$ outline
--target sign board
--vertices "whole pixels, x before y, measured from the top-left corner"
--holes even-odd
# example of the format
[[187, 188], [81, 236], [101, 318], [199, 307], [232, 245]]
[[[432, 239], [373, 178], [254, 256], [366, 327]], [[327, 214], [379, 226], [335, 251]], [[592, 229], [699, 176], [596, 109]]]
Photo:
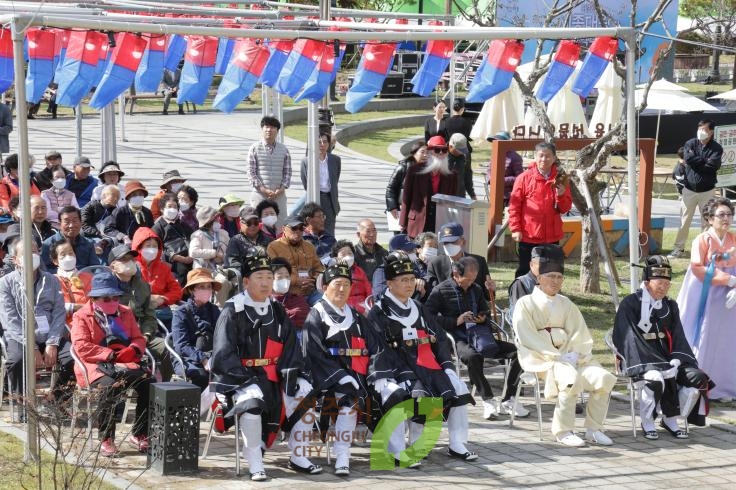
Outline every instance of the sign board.
[[717, 174], [718, 181], [717, 182], [718, 187], [732, 186], [736, 185], [736, 125], [724, 125], [715, 127], [714, 138], [723, 148], [722, 164], [720, 169]]

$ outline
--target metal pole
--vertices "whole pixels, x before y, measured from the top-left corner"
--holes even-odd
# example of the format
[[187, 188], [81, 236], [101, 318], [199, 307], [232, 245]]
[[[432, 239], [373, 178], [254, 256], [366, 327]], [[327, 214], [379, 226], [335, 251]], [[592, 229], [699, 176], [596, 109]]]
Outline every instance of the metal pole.
[[106, 126], [107, 122], [105, 116], [105, 107], [99, 112], [100, 130], [100, 162], [106, 161], [107, 134], [106, 130]]
[[32, 257], [32, 245], [30, 197], [30, 178], [26, 94], [24, 56], [23, 52], [24, 34], [20, 19], [12, 19], [11, 25], [13, 44], [15, 81], [16, 116], [18, 140], [18, 178], [20, 190], [21, 218], [22, 231], [20, 240], [23, 245], [22, 270], [24, 289], [25, 317], [24, 321], [25, 333], [25, 405], [31, 410], [27, 410], [27, 435], [25, 449], [25, 459], [37, 461], [39, 456], [37, 419], [35, 415], [35, 325], [35, 316], [34, 275]]
[[[450, 99], [449, 108], [452, 109], [454, 105], [456, 86], [455, 78], [456, 60], [455, 52], [457, 45], [453, 40], [453, 50], [451, 54], [449, 69], [449, 85]], [[452, 25], [454, 21], [449, 21], [449, 24]]]
[[319, 172], [318, 149], [318, 144], [319, 132], [317, 103], [311, 102], [308, 103], [308, 119], [307, 166], [307, 202], [314, 202], [319, 204]]
[[284, 144], [284, 139], [285, 127], [283, 115], [283, 103], [282, 94], [272, 89], [272, 99], [274, 103], [275, 114], [277, 118], [282, 124], [282, 130], [278, 132], [277, 139], [280, 143]]
[[107, 133], [108, 151], [106, 161], [112, 160], [113, 161], [117, 161], [116, 153], [116, 147], [117, 143], [116, 139], [115, 116], [115, 112], [114, 101], [107, 105], [107, 118], [108, 122], [107, 127]]
[[121, 136], [121, 142], [127, 142], [125, 134], [125, 95], [121, 93], [118, 97], [118, 112]]
[[638, 189], [636, 172], [637, 166], [637, 141], [635, 101], [635, 66], [636, 36], [635, 31], [629, 30], [622, 35], [626, 46], [625, 60], [626, 66], [626, 100], [627, 122], [627, 148], [629, 195], [629, 240], [630, 262], [630, 292], [635, 292], [639, 284], [639, 270], [637, 266], [639, 262], [639, 229], [637, 209], [637, 198], [636, 189]]
[[82, 156], [83, 149], [82, 134], [82, 107], [80, 103], [75, 108], [76, 135], [76, 157]]

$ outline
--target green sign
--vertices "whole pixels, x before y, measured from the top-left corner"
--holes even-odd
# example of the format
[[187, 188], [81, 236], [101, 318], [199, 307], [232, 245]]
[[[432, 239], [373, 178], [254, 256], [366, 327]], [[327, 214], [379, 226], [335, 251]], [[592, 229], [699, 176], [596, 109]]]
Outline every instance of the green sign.
[[[370, 470], [392, 470], [396, 466], [392, 457], [387, 458], [389, 438], [400, 424], [414, 415], [414, 399], [409, 399], [391, 408], [380, 420], [373, 435], [370, 450]], [[418, 399], [418, 415], [424, 415], [426, 420], [422, 434], [413, 445], [405, 449], [402, 453], [410, 456], [406, 458], [401, 458], [401, 468], [407, 467], [411, 461], [418, 461], [422, 459], [434, 448], [441, 432], [443, 420], [443, 398], [434, 398], [424, 397]]]

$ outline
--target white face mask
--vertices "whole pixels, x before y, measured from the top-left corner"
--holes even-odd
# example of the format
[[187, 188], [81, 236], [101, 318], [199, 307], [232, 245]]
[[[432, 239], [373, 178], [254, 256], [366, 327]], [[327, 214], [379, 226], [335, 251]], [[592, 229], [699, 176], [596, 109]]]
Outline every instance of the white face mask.
[[71, 271], [75, 269], [76, 265], [76, 256], [72, 255], [73, 256], [65, 256], [59, 260], [59, 267], [64, 271]]
[[280, 294], [284, 294], [289, 291], [290, 283], [290, 278], [285, 278], [283, 279], [275, 279], [273, 282], [273, 289], [275, 293]]
[[236, 206], [230, 206], [225, 208], [225, 215], [230, 218], [235, 218], [239, 216], [239, 212], [240, 212], [239, 208]]
[[454, 257], [462, 251], [462, 247], [454, 244], [449, 243], [447, 244], [443, 244], [443, 248], [446, 255], [450, 257]]
[[702, 142], [703, 142], [708, 139], [709, 135], [708, 131], [707, 131], [703, 129], [698, 129], [697, 132], [697, 139]]
[[176, 208], [164, 208], [163, 212], [162, 213], [165, 219], [171, 221], [175, 220], [178, 216], [179, 212]]
[[144, 202], [145, 198], [144, 196], [137, 195], [139, 196], [134, 196], [127, 200], [132, 208], [141, 208]]
[[212, 231], [216, 233], [220, 231], [221, 228], [221, 224], [218, 222], [214, 222], [212, 225]]
[[186, 211], [190, 208], [190, 204], [186, 202], [180, 200], [179, 202], [179, 206], [181, 211]]
[[140, 253], [141, 253], [142, 257], [148, 262], [149, 262], [155, 259], [158, 254], [158, 248], [154, 247], [147, 247], [142, 249]]
[[425, 259], [430, 259], [428, 258], [434, 257], [438, 255], [438, 251], [436, 248], [432, 247], [424, 247], [422, 252]]
[[65, 188], [66, 184], [66, 179], [62, 178], [58, 178], [53, 180], [52, 184], [55, 189], [61, 190]]
[[183, 184], [181, 183], [174, 183], [170, 185], [171, 192], [176, 193], [180, 190]]
[[122, 265], [121, 269], [121, 274], [127, 276], [134, 276], [137, 271], [137, 266], [135, 262], [131, 260]]
[[272, 215], [268, 216], [264, 216], [261, 220], [264, 225], [271, 227], [275, 225], [278, 219], [279, 218], [275, 215]]
[[340, 261], [344, 262], [348, 267], [348, 269], [352, 267], [355, 261], [355, 259], [353, 255], [348, 255], [341, 258]]
[[32, 257], [32, 266], [34, 271], [38, 269], [40, 265], [41, 261], [41, 258], [39, 254], [33, 254]]

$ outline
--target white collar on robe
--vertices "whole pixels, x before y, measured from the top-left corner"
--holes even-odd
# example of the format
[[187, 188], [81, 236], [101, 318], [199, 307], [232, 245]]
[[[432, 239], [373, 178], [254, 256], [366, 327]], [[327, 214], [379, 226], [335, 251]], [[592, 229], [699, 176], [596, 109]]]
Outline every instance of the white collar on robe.
[[405, 327], [412, 327], [416, 322], [419, 317], [419, 310], [416, 304], [411, 298], [405, 303], [402, 302], [387, 289], [384, 294], [387, 297], [393, 301], [401, 310], [408, 311], [408, 316], [399, 316], [392, 313], [389, 307], [390, 312], [387, 316], [391, 319], [400, 323]]
[[637, 325], [639, 329], [648, 334], [652, 326], [650, 319], [651, 315], [653, 309], [662, 309], [662, 300], [654, 300], [650, 294], [644, 282], [639, 285], [642, 291], [642, 298], [640, 312], [640, 319]]
[[335, 321], [329, 313], [325, 310], [324, 305], [320, 302], [316, 303], [313, 307], [320, 315], [323, 322], [329, 326], [327, 338], [331, 337], [337, 333], [349, 329], [354, 320], [351, 308], [347, 304], [342, 308], [337, 307], [324, 297], [321, 299], [328, 305], [338, 314], [343, 317], [343, 320], [339, 322]]

